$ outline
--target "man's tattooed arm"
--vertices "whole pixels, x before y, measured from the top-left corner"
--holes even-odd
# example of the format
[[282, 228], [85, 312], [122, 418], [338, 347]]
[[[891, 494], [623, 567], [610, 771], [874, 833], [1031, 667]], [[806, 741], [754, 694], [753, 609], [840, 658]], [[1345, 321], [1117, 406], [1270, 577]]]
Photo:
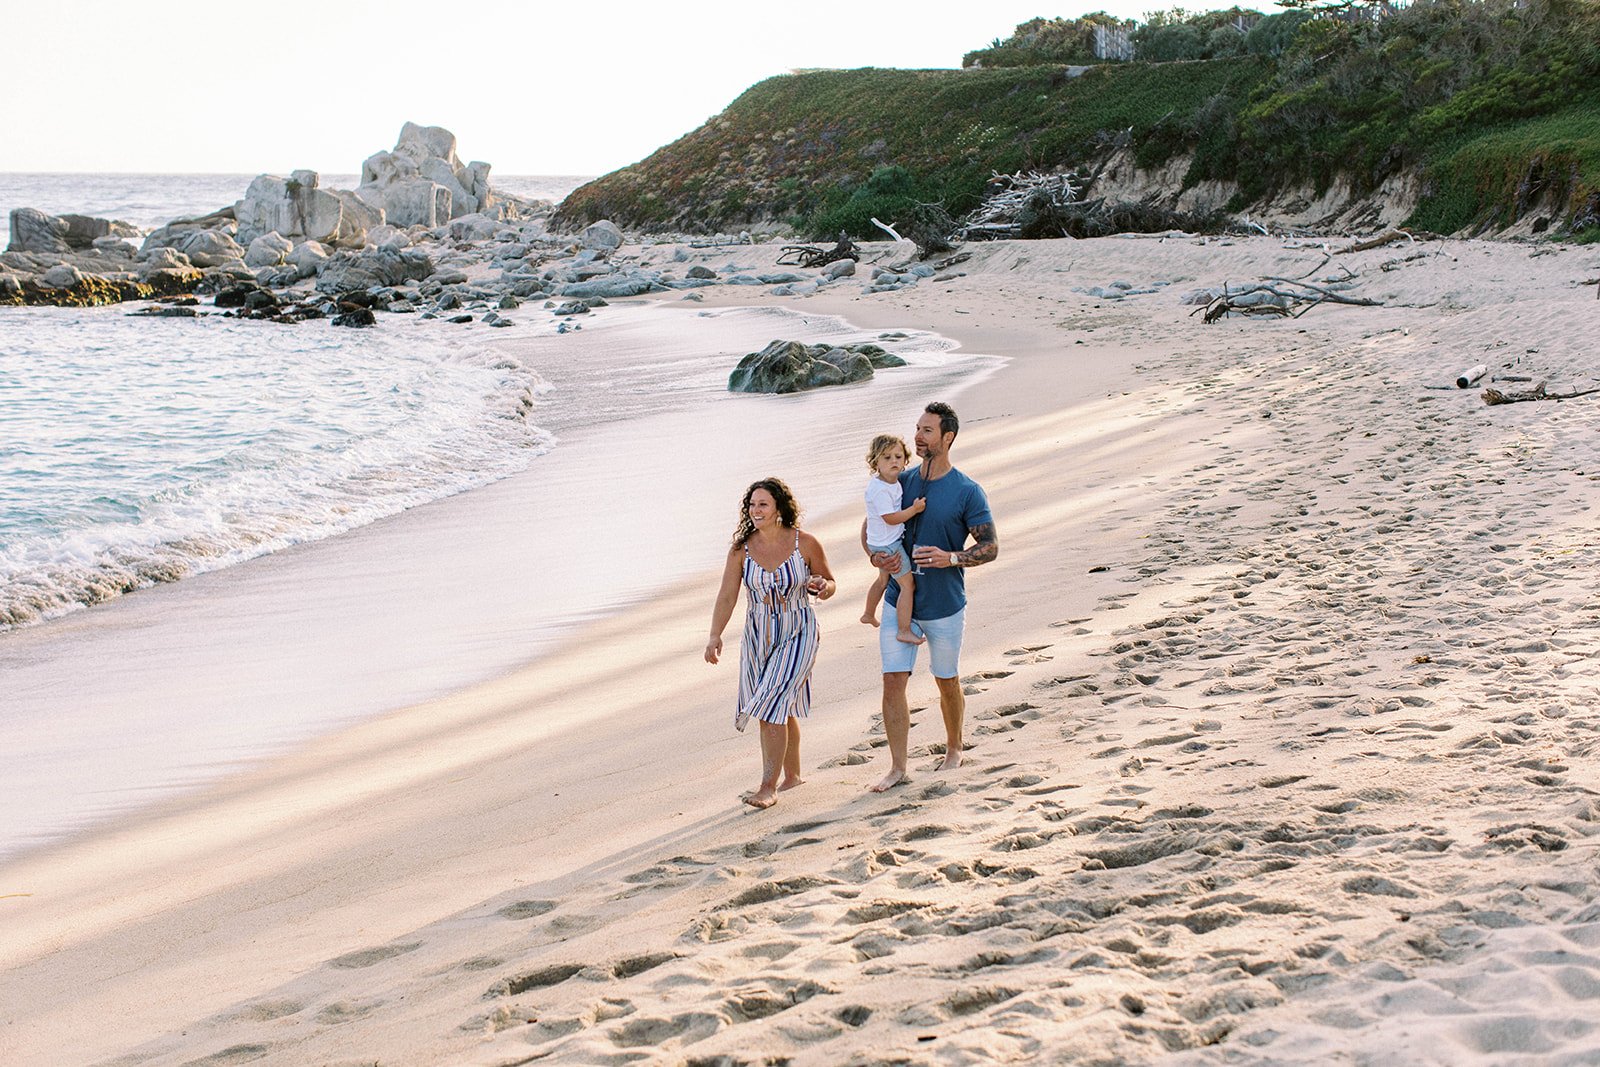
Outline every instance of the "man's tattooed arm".
[[976, 543], [969, 549], [955, 554], [959, 566], [970, 567], [993, 561], [997, 557], [999, 552], [997, 531], [995, 525], [991, 522], [969, 527], [969, 534]]

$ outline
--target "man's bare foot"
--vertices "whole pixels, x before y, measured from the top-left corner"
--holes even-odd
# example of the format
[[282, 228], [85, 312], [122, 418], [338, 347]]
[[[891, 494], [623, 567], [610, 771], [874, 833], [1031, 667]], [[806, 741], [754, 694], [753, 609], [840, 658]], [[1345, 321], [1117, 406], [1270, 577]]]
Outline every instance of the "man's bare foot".
[[898, 770], [892, 770], [884, 778], [870, 788], [870, 792], [879, 793], [884, 792], [907, 781], [908, 777], [904, 771]]
[[778, 791], [782, 791], [794, 788], [800, 785], [804, 784], [804, 780], [797, 777], [787, 778], [778, 785]]
[[774, 792], [763, 790], [758, 790], [752, 793], [744, 795], [742, 799], [745, 804], [758, 809], [766, 809], [775, 805], [776, 797]]
[[869, 613], [865, 613], [860, 617], [860, 622], [875, 627], [879, 626], [879, 623], [875, 615]]
[[940, 771], [952, 770], [960, 767], [963, 763], [963, 757], [961, 751], [956, 751], [947, 753], [939, 768]]
[[925, 637], [920, 636], [909, 630], [903, 630], [897, 631], [897, 640], [904, 643], [915, 645], [920, 645], [926, 642]]

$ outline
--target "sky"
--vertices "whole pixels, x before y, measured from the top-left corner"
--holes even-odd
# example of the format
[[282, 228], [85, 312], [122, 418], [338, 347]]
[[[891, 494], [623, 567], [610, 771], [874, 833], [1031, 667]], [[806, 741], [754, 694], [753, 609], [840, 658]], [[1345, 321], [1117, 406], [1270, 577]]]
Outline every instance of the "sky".
[[0, 111], [0, 172], [280, 173], [303, 167], [325, 173], [355, 173], [366, 156], [393, 147], [404, 121], [450, 128], [463, 160], [487, 160], [498, 174], [596, 175], [627, 165], [699, 126], [749, 86], [767, 77], [806, 67], [959, 67], [962, 55], [1007, 35], [1022, 21], [1103, 10], [1132, 19], [1164, 5], [1143, 0], [1111, 0], [1067, 6], [1034, 0], [885, 2], [834, 0], [771, 4], [717, 0], [684, 3], [613, 0], [585, 3], [326, 0], [314, 5], [181, 0], [144, 4], [118, 0], [0, 0], [9, 104]]

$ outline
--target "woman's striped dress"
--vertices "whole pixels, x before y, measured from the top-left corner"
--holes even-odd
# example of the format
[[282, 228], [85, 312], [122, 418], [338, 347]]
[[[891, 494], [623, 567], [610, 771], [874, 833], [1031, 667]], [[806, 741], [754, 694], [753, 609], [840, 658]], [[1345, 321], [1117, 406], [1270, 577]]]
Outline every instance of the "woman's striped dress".
[[785, 724], [791, 716], [807, 716], [810, 704], [809, 680], [819, 644], [820, 630], [805, 587], [811, 573], [800, 551], [797, 532], [794, 551], [776, 569], [768, 571], [757, 564], [746, 547], [742, 578], [747, 592], [747, 614], [741, 650], [741, 671], [735, 725], [741, 732], [751, 716], [768, 723]]

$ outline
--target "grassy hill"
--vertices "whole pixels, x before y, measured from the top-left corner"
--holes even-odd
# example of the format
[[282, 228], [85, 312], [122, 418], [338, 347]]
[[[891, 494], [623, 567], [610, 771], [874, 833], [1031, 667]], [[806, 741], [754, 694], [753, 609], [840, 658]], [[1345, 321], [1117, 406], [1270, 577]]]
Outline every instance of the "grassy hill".
[[1346, 182], [1360, 195], [1402, 170], [1422, 174], [1424, 194], [1412, 222], [1439, 231], [1506, 226], [1535, 207], [1579, 235], [1600, 234], [1600, 19], [1594, 0], [1421, 0], [1380, 23], [1323, 15], [1293, 24], [1279, 52], [1177, 62], [1107, 63], [1083, 69], [1047, 63], [972, 69], [811, 71], [768, 79], [749, 89], [705, 125], [641, 161], [581, 187], [562, 206], [560, 220], [571, 226], [606, 217], [629, 228], [709, 232], [777, 222], [814, 237], [873, 234], [870, 217], [906, 219], [919, 203], [937, 203], [957, 217], [974, 207], [991, 172], [1090, 166], [1117, 144], [1130, 146], [1142, 167], [1186, 157], [1181, 187], [1212, 179], [1238, 183], [1232, 210], [1245, 210], [1288, 185]]

